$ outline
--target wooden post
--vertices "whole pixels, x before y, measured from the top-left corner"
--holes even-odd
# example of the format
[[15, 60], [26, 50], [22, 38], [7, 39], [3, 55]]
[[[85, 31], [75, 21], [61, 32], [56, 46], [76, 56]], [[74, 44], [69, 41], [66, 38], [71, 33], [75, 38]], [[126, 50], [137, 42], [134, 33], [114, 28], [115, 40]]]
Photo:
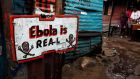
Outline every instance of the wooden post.
[[8, 69], [8, 65], [9, 67], [8, 62], [7, 54], [9, 54], [10, 49], [6, 48], [10, 46], [8, 42], [10, 42], [10, 38], [9, 34], [10, 36], [9, 32], [10, 28], [9, 30], [9, 21], [10, 7], [11, 0], [0, 0], [0, 11], [1, 9], [0, 14], [0, 27], [1, 39], [0, 39], [2, 47], [2, 55], [0, 57], [0, 79], [6, 79], [4, 78], [8, 76], [8, 71], [9, 73]]
[[63, 62], [64, 58], [63, 55], [57, 54], [54, 52], [55, 53], [51, 53], [45, 56], [44, 62], [45, 64], [45, 79], [61, 79], [62, 67], [64, 60]]
[[[64, 60], [64, 56], [62, 54], [58, 54], [55, 52], [53, 52], [44, 56], [44, 59], [42, 59], [34, 61], [28, 63], [28, 79], [61, 79], [62, 67]], [[62, 6], [63, 0], [56, 0], [56, 15], [61, 15], [63, 12], [63, 4]]]
[[[50, 54], [49, 54], [45, 56], [44, 62], [45, 64], [45, 75], [46, 73], [45, 78], [48, 79], [61, 79], [62, 77], [61, 78], [62, 74], [61, 76], [62, 70], [62, 66], [64, 62], [64, 55], [63, 54], [59, 54], [55, 52]], [[63, 13], [63, 0], [57, 0], [56, 3], [56, 15], [62, 15]]]
[[112, 1], [112, 10], [109, 21], [109, 28], [107, 29], [109, 29], [108, 33], [108, 37], [112, 35], [110, 35], [111, 33], [111, 24], [114, 11], [114, 6], [115, 8], [114, 3], [114, 1]]
[[45, 76], [44, 72], [45, 72], [44, 68], [44, 64], [42, 59], [38, 60], [27, 63], [28, 67], [28, 79], [45, 79]]
[[56, 15], [62, 15], [63, 13], [63, 0], [56, 0]]
[[[2, 11], [1, 11], [0, 12], [0, 46], [2, 46], [2, 52], [0, 52], [0, 79], [4, 79], [4, 77], [5, 77], [7, 72], [6, 68], [5, 59], [6, 61], [6, 56], [5, 47], [6, 49], [5, 42], [5, 38], [3, 26], [4, 26], [3, 23], [3, 16], [2, 18], [3, 14]], [[2, 6], [0, 1], [0, 10], [1, 10], [2, 10]], [[0, 51], [1, 51], [1, 50], [0, 49]], [[2, 53], [2, 54], [1, 55], [1, 53]], [[5, 72], [6, 72], [6, 73], [5, 74]]]

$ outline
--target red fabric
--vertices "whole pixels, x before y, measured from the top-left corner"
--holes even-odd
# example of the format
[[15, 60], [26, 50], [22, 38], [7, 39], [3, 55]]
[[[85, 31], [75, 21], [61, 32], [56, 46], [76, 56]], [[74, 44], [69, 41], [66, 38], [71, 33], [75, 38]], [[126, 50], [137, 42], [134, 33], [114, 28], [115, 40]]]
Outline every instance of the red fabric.
[[57, 1], [55, 0], [36, 0], [36, 2], [41, 2], [39, 1], [43, 2], [54, 3]]
[[132, 11], [131, 10], [127, 10], [127, 13], [126, 11], [128, 18], [129, 22], [131, 20], [130, 15], [131, 17]]
[[36, 0], [35, 5], [35, 7], [37, 7], [43, 12], [50, 13], [51, 11], [50, 7], [51, 8], [50, 6], [53, 5], [53, 9], [55, 10], [55, 6], [52, 4], [55, 3], [56, 0]]

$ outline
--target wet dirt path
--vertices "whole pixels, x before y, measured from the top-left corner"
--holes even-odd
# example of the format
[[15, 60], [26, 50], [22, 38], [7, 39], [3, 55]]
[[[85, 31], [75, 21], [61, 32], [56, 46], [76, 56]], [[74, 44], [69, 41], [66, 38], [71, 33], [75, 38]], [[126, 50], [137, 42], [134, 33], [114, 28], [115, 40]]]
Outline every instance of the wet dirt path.
[[107, 48], [109, 47], [107, 46], [111, 47], [110, 46], [117, 51], [118, 55], [117, 55], [112, 58], [118, 57], [117, 63], [115, 59], [109, 66], [107, 70], [107, 73], [110, 79], [140, 79], [140, 43], [138, 42], [136, 42], [128, 41], [128, 39], [112, 38], [107, 38], [103, 40], [107, 42], [103, 42], [108, 44], [104, 47]]
[[[62, 78], [65, 79], [140, 79], [140, 42], [136, 42], [128, 41], [128, 39], [124, 38], [122, 39], [118, 37], [113, 37], [109, 38], [107, 37], [103, 37], [103, 50], [105, 52], [101, 54], [96, 56], [97, 57], [89, 57], [91, 58], [86, 57], [82, 57], [72, 63], [68, 64], [67, 64], [63, 67], [63, 71]], [[83, 62], [86, 60], [88, 60], [88, 62]], [[88, 64], [84, 66], [81, 65], [84, 64]], [[93, 64], [91, 65], [89, 67], [89, 64]]]

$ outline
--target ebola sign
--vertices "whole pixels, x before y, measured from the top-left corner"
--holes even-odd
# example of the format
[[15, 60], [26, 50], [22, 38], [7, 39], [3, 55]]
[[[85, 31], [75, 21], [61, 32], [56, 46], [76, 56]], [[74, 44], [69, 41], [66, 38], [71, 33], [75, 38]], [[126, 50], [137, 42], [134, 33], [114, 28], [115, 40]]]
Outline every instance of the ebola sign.
[[49, 53], [53, 52], [58, 53], [65, 53], [69, 51], [75, 50], [77, 46], [77, 41], [78, 23], [78, 17], [74, 16], [55, 16], [51, 18], [42, 18], [39, 16], [27, 15], [21, 16], [21, 15], [19, 16], [11, 16], [10, 20], [10, 24], [12, 45], [12, 57], [14, 61], [18, 61], [20, 63], [25, 62], [43, 57], [43, 55]]

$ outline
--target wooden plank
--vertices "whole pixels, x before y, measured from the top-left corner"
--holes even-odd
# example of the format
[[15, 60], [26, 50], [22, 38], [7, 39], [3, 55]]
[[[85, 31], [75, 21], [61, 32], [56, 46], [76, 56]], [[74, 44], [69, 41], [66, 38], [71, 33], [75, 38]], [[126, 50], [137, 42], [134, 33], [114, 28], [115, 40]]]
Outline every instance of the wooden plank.
[[42, 59], [39, 60], [33, 61], [29, 63], [27, 63], [28, 65], [28, 79], [45, 79], [45, 76], [44, 71], [45, 73], [43, 61]]
[[[44, 77], [47, 79], [62, 79], [62, 74], [61, 76], [62, 72], [62, 66], [64, 62], [64, 58], [63, 54], [59, 54], [55, 52], [50, 54], [49, 54], [45, 56], [45, 72], [46, 70], [45, 74], [49, 74]], [[56, 3], [56, 15], [60, 15], [63, 14], [63, 0], [57, 0]], [[51, 73], [48, 72], [49, 70], [50, 72]], [[47, 61], [48, 60], [50, 61]]]
[[56, 54], [55, 52], [53, 53], [51, 53], [47, 55], [45, 55], [44, 64], [45, 62], [45, 79], [61, 79], [62, 67], [62, 66], [64, 62], [64, 56], [60, 54]]
[[[0, 0], [0, 11], [1, 9], [0, 14], [0, 30], [1, 38], [0, 39], [2, 47], [2, 55], [0, 57], [0, 79], [3, 79], [7, 77], [8, 75], [8, 63], [7, 54], [9, 54], [8, 50], [9, 52], [9, 49], [7, 49], [6, 45], [7, 47], [6, 41], [7, 39], [7, 41], [10, 40], [8, 36], [10, 35], [8, 35], [9, 31], [8, 33], [9, 29], [8, 27], [9, 25], [8, 21], [9, 23], [9, 16], [8, 18], [10, 10], [10, 6], [9, 2], [10, 4], [11, 0], [7, 1], [9, 0], [6, 0], [2, 1], [4, 0]], [[9, 6], [7, 6], [7, 5], [9, 5]]]

